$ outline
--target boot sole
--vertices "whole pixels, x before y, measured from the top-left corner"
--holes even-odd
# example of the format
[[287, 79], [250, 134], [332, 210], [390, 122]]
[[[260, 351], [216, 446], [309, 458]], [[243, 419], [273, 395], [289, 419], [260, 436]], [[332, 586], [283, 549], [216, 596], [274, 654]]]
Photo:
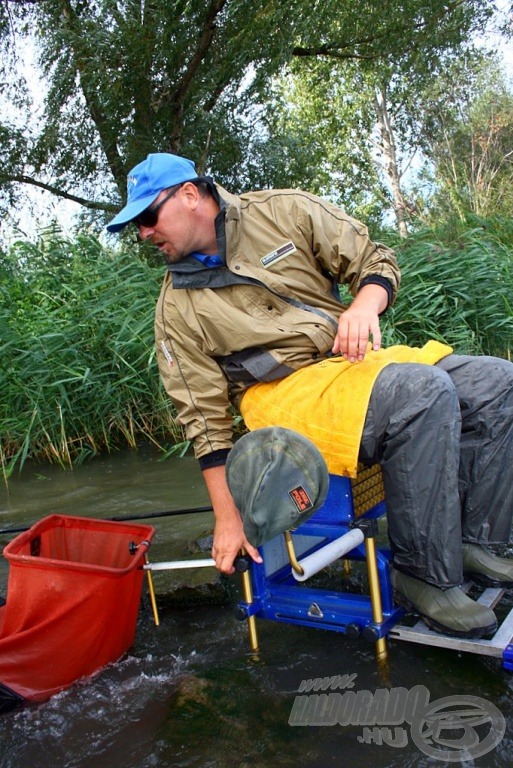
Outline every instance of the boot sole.
[[494, 634], [497, 629], [498, 625], [497, 621], [486, 627], [477, 627], [467, 630], [457, 630], [442, 624], [420, 612], [402, 593], [394, 589], [393, 594], [394, 602], [415, 614], [420, 616], [426, 625], [430, 628], [442, 634], [460, 638], [477, 639]]
[[469, 571], [464, 571], [464, 578], [475, 582], [486, 587], [509, 589], [513, 588], [513, 581], [495, 579], [485, 574]]

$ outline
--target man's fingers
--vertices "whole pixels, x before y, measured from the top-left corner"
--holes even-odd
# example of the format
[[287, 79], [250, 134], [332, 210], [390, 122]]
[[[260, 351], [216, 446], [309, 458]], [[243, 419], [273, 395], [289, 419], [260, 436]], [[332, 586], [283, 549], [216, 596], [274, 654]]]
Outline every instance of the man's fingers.
[[235, 572], [234, 562], [243, 547], [254, 562], [261, 564], [263, 560], [257, 549], [246, 540], [245, 540], [240, 548], [226, 552], [219, 552], [213, 548], [211, 553], [212, 557], [215, 561], [216, 567], [220, 572], [226, 575], [229, 575]]
[[257, 549], [254, 547], [246, 540], [244, 547], [249, 556], [250, 555], [254, 562], [258, 563], [262, 563], [263, 559]]
[[373, 342], [372, 346], [375, 351], [381, 348], [381, 342], [382, 338], [380, 329], [379, 320], [371, 324], [371, 331]]
[[373, 349], [378, 350], [381, 346], [381, 334], [378, 316], [374, 313], [353, 312], [349, 309], [340, 316], [338, 331], [332, 349], [333, 354], [339, 353], [351, 362], [361, 361], [365, 357], [371, 336]]
[[350, 323], [342, 323], [338, 333], [339, 342], [338, 346], [341, 354], [352, 362], [358, 360], [362, 360], [365, 355], [369, 338], [369, 331], [368, 327], [357, 322]]
[[233, 554], [217, 554], [211, 553], [214, 559], [216, 564], [216, 568], [223, 574], [228, 575], [234, 573], [235, 569], [233, 564], [237, 553]]

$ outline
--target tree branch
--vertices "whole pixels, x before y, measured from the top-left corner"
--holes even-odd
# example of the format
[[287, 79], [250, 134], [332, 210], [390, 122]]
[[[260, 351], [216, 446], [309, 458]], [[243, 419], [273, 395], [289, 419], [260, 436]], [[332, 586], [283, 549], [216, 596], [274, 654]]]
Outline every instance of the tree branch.
[[76, 68], [79, 76], [83, 95], [99, 135], [102, 147], [116, 183], [123, 197], [126, 174], [126, 169], [116, 145], [116, 138], [110, 135], [108, 120], [93, 89], [88, 87], [87, 79], [88, 71], [87, 61], [80, 53], [74, 41], [83, 39], [79, 20], [69, 0], [64, 0], [63, 15], [73, 38], [72, 52]]
[[[324, 56], [341, 59], [362, 60], [373, 60], [381, 57], [382, 53], [369, 55], [358, 54], [354, 51], [346, 52], [342, 52], [339, 48], [340, 44], [327, 44], [319, 46], [307, 48], [305, 47], [297, 46], [292, 49], [292, 55], [298, 57]], [[370, 39], [358, 41], [354, 43], [348, 43], [342, 44], [342, 48], [347, 48], [353, 45], [358, 45], [375, 42], [378, 38], [368, 38]]]
[[212, 43], [217, 28], [216, 24], [216, 20], [226, 4], [229, 0], [211, 0], [210, 7], [206, 16], [202, 32], [199, 38], [198, 44], [194, 53], [188, 64], [183, 76], [172, 97], [172, 101], [175, 106], [172, 134], [174, 138], [175, 150], [179, 149], [180, 142], [183, 129], [183, 115], [184, 105], [188, 91]]
[[16, 175], [6, 175], [2, 177], [1, 181], [5, 183], [14, 182], [28, 184], [42, 189], [62, 198], [79, 204], [93, 210], [101, 210], [109, 212], [114, 212], [118, 210], [118, 206], [110, 203], [97, 202], [75, 195], [50, 184], [48, 184], [24, 175], [14, 174]]
[[[384, 55], [383, 52], [372, 54], [361, 54], [357, 52], [358, 47], [374, 44], [384, 39], [389, 40], [392, 35], [415, 31], [416, 32], [431, 27], [434, 22], [437, 27], [440, 19], [447, 16], [459, 7], [464, 4], [465, 0], [454, 0], [454, 2], [446, 4], [441, 12], [433, 14], [429, 17], [415, 23], [413, 27], [409, 24], [404, 24], [390, 29], [386, 29], [381, 33], [346, 42], [328, 43], [318, 46], [307, 47], [297, 46], [292, 49], [292, 55], [297, 57], [322, 56], [343, 59], [370, 60], [377, 59]], [[412, 41], [411, 46], [405, 47], [404, 51], [411, 50], [419, 43]], [[383, 51], [388, 52], [387, 46]]]

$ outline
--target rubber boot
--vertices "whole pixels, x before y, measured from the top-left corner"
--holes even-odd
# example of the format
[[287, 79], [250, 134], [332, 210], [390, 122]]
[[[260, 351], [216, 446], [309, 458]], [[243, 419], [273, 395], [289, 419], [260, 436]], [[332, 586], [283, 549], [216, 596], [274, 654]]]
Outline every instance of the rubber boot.
[[492, 587], [513, 587], [513, 560], [498, 557], [482, 545], [471, 543], [463, 543], [463, 568], [464, 576], [473, 580], [478, 583]]
[[444, 590], [392, 569], [391, 574], [391, 579], [394, 590], [394, 598], [397, 603], [419, 614], [428, 626], [439, 632], [458, 637], [477, 638], [493, 634], [497, 627], [497, 621], [493, 610], [476, 602], [470, 598], [458, 587], [452, 587]]

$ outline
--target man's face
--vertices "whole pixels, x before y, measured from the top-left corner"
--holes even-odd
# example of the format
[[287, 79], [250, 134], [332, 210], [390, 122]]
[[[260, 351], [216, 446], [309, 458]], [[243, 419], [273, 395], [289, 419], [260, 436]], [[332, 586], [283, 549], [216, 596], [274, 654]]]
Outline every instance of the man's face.
[[157, 221], [151, 226], [135, 221], [141, 238], [149, 241], [158, 248], [168, 263], [176, 263], [198, 248], [197, 243], [197, 229], [194, 225], [194, 215], [197, 205], [197, 191], [193, 184], [186, 183], [170, 196], [168, 190], [163, 190], [149, 208], [150, 210], [162, 203], [157, 212]]

